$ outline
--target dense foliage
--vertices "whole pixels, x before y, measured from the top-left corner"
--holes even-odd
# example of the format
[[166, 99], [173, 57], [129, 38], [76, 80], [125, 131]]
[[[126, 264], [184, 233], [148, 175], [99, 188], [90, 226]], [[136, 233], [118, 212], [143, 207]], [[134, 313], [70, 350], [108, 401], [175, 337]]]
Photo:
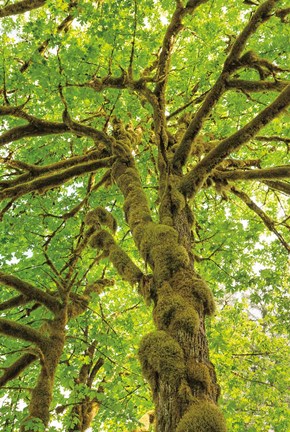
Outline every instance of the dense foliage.
[[[168, 223], [162, 215], [162, 196], [169, 188], [172, 214], [184, 199], [194, 215], [191, 233], [192, 261], [215, 295], [216, 313], [207, 319], [207, 332], [211, 356], [221, 388], [219, 404], [226, 418], [229, 432], [283, 432], [290, 429], [289, 402], [289, 260], [289, 197], [290, 193], [289, 120], [290, 87], [289, 82], [289, 9], [285, 1], [222, 1], [89, 0], [0, 1], [1, 62], [0, 73], [0, 123], [1, 317], [0, 429], [9, 432], [21, 430], [46, 430], [43, 421], [31, 416], [31, 396], [45, 367], [43, 348], [64, 323], [65, 342], [59, 353], [50, 408], [49, 431], [90, 430], [112, 432], [138, 430], [138, 419], [153, 408], [150, 390], [142, 376], [137, 354], [141, 338], [155, 327], [151, 316], [155, 298], [149, 287], [154, 266], [138, 249], [131, 234], [139, 216], [123, 208], [126, 196], [111, 168], [128, 145], [137, 167], [154, 222]], [[169, 168], [182, 179], [176, 191], [170, 182]], [[67, 304], [66, 316], [54, 322], [61, 301]], [[110, 237], [96, 239], [93, 234], [101, 228], [111, 232]], [[124, 144], [125, 149], [111, 150], [114, 139]], [[93, 224], [88, 219], [96, 207], [99, 212]]]

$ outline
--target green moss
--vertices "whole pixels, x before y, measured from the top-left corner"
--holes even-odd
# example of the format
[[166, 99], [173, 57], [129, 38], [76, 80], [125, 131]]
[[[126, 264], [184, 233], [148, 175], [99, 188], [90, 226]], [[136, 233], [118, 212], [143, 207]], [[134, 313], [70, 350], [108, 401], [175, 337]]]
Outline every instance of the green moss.
[[179, 388], [181, 381], [185, 376], [185, 367], [182, 349], [176, 341], [168, 334], [164, 331], [156, 331], [147, 335], [142, 339], [138, 353], [144, 376], [149, 382], [153, 391], [154, 395], [158, 389], [159, 379], [171, 386], [173, 391], [175, 391]]
[[115, 232], [117, 228], [117, 223], [115, 219], [110, 212], [108, 212], [105, 208], [101, 207], [96, 207], [96, 208], [88, 212], [85, 218], [85, 223], [90, 226], [97, 225], [103, 225], [107, 227], [112, 231]]
[[176, 312], [175, 318], [172, 322], [169, 328], [169, 329], [172, 333], [173, 334], [177, 334], [178, 331], [181, 330], [191, 334], [196, 334], [198, 331], [200, 323], [199, 316], [197, 312], [193, 307], [188, 305], [189, 306], [185, 306], [183, 310], [180, 310]]
[[110, 250], [109, 257], [112, 263], [122, 277], [127, 281], [133, 285], [141, 280], [143, 274], [139, 269], [122, 249], [115, 244]]
[[154, 320], [158, 328], [164, 330], [168, 329], [171, 334], [175, 335], [177, 331], [181, 329], [192, 334], [197, 333], [199, 326], [199, 315], [190, 303], [179, 295], [174, 293], [169, 284], [163, 284], [162, 288], [158, 292], [158, 301], [153, 313]]
[[185, 408], [186, 410], [188, 406], [191, 405], [194, 400], [191, 390], [186, 380], [183, 380], [178, 390], [178, 394], [177, 394], [180, 406]]
[[116, 244], [111, 234], [104, 230], [101, 230], [92, 236], [90, 240], [90, 246], [94, 248], [101, 249], [109, 255], [110, 260], [120, 275], [127, 281], [133, 285], [141, 280], [143, 274], [140, 270], [134, 263], [123, 249]]
[[200, 387], [206, 391], [208, 393], [210, 392], [211, 388], [212, 382], [210, 374], [209, 369], [206, 364], [197, 362], [195, 360], [191, 360], [187, 366], [187, 369], [188, 381], [190, 385], [196, 386], [197, 383], [199, 383]]
[[178, 234], [172, 227], [161, 224], [156, 224], [152, 222], [142, 225], [143, 231], [137, 232], [140, 236], [139, 245], [140, 250], [143, 257], [151, 266], [153, 268], [155, 281], [159, 283], [169, 279], [175, 271], [176, 271], [181, 267], [186, 267], [189, 262], [189, 258], [186, 249], [182, 246], [178, 244]]
[[226, 426], [224, 418], [219, 408], [215, 405], [207, 401], [201, 401], [192, 405], [182, 418], [179, 423], [177, 427], [176, 432], [226, 432]]
[[132, 187], [140, 186], [141, 182], [137, 172], [134, 168], [130, 168], [130, 167], [125, 170], [123, 174], [121, 174], [118, 178], [118, 184], [124, 195], [128, 195], [127, 194]]
[[186, 269], [182, 269], [174, 275], [170, 281], [170, 283], [178, 293], [184, 297], [189, 299], [194, 298], [199, 302], [201, 302], [204, 308], [204, 312], [209, 315], [213, 314], [215, 310], [215, 305], [213, 295], [211, 291], [204, 280], [196, 273], [190, 270]]
[[102, 231], [99, 231], [93, 235], [92, 236], [89, 242], [90, 246], [93, 248], [99, 249], [103, 249], [104, 251], [108, 251], [115, 243], [113, 238], [111, 234], [104, 230], [100, 230]]

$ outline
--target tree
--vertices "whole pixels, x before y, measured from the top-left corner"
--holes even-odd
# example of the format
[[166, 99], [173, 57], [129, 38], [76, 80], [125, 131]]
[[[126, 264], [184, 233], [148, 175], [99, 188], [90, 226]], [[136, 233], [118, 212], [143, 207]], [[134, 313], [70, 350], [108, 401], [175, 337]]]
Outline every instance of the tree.
[[137, 429], [137, 419], [152, 407], [146, 387], [138, 378], [137, 349], [143, 374], [150, 386], [156, 413], [150, 417], [158, 432], [225, 432], [225, 418], [217, 404], [221, 391], [209, 352], [207, 333], [223, 391], [222, 405], [231, 431], [286, 430], [290, 424], [287, 418], [286, 374], [287, 344], [287, 271], [290, 177], [287, 113], [290, 97], [286, 26], [290, 10], [283, 1], [246, 2], [171, 1], [137, 0], [119, 2], [78, 0], [24, 1], [1, 2], [2, 61], [1, 76], [1, 217], [2, 223], [0, 331], [2, 335], [2, 429], [8, 431], [59, 430], [55, 418], [61, 423], [60, 430], [83, 431], [90, 427], [121, 431]]

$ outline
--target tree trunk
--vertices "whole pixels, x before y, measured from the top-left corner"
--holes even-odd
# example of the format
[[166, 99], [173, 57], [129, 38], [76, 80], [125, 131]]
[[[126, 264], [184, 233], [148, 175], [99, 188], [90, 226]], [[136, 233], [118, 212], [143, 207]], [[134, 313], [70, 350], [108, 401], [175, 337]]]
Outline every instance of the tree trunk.
[[153, 290], [150, 294], [154, 302], [153, 318], [157, 329], [143, 338], [140, 345], [139, 354], [144, 376], [149, 382], [152, 389], [156, 412], [156, 432], [225, 432], [226, 428], [223, 416], [216, 404], [219, 393], [214, 368], [209, 359], [208, 346], [205, 331], [205, 316], [214, 313], [214, 302], [212, 294], [206, 283], [195, 271], [192, 252], [191, 230], [194, 219], [185, 198], [179, 190], [180, 179], [178, 175], [170, 176], [163, 175], [159, 185], [160, 206], [159, 211], [160, 223], [153, 222], [145, 193], [142, 187], [139, 175], [130, 151], [128, 136], [120, 126], [115, 133], [117, 140], [113, 149], [117, 159], [112, 168], [112, 176], [125, 197], [124, 212], [138, 250], [145, 261], [151, 267], [153, 274]]
[[49, 335], [39, 350], [41, 367], [37, 382], [31, 394], [31, 398], [29, 406], [29, 416], [24, 421], [21, 428], [21, 432], [31, 432], [36, 430], [36, 426], [38, 425], [40, 430], [44, 430], [44, 428], [48, 426], [50, 415], [49, 410], [53, 395], [53, 387], [56, 370], [62, 354], [65, 341], [65, 327], [67, 320], [65, 307], [57, 316], [56, 318], [48, 323], [48, 327]]

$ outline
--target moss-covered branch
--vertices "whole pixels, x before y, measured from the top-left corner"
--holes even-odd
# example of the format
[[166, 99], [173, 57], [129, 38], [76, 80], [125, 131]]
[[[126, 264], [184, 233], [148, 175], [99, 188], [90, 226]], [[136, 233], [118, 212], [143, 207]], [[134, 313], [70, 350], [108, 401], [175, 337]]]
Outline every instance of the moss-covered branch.
[[10, 5], [8, 5], [0, 9], [0, 17], [4, 17], [13, 15], [22, 14], [22, 13], [36, 9], [42, 6], [46, 3], [46, 0], [23, 0]]
[[245, 192], [237, 190], [235, 187], [231, 187], [231, 192], [244, 202], [247, 206], [250, 209], [262, 220], [265, 225], [278, 239], [285, 249], [289, 252], [290, 252], [290, 246], [285, 240], [281, 234], [279, 233], [275, 227], [275, 224], [273, 220], [254, 202]]
[[22, 295], [18, 295], [20, 296], [16, 296], [8, 300], [1, 303], [0, 306], [0, 311], [6, 310], [15, 307], [22, 305], [23, 305], [29, 302], [29, 300], [26, 296]]
[[244, 170], [232, 170], [224, 171], [216, 170], [215, 173], [217, 173], [217, 177], [222, 179], [231, 180], [258, 180], [269, 179], [290, 178], [290, 164], [289, 165], [277, 167], [260, 169]]
[[36, 301], [42, 304], [46, 307], [53, 312], [57, 312], [61, 306], [60, 302], [55, 298], [49, 294], [37, 288], [31, 284], [20, 279], [15, 276], [7, 274], [0, 272], [0, 283], [13, 288], [22, 293], [27, 299]]
[[115, 158], [112, 157], [102, 159], [90, 161], [85, 163], [78, 164], [75, 166], [66, 169], [60, 172], [44, 175], [30, 181], [19, 184], [15, 186], [2, 189], [0, 193], [0, 200], [11, 197], [16, 198], [25, 194], [35, 191], [42, 193], [52, 188], [62, 185], [69, 180], [75, 177], [84, 175], [95, 171], [101, 168], [108, 167], [114, 162]]
[[188, 196], [193, 196], [199, 189], [209, 174], [228, 156], [234, 151], [254, 137], [261, 129], [279, 115], [290, 103], [290, 84], [281, 93], [272, 103], [261, 112], [250, 122], [238, 131], [229, 137], [223, 140], [202, 159], [187, 175], [185, 175], [181, 183], [181, 191]]
[[1, 317], [0, 322], [0, 333], [5, 335], [11, 337], [24, 340], [35, 344], [41, 346], [46, 342], [47, 338], [39, 331], [25, 325], [19, 324], [7, 319], [2, 319]]
[[290, 183], [283, 182], [277, 181], [272, 181], [268, 180], [262, 182], [272, 189], [277, 190], [286, 194], [290, 196]]
[[257, 30], [260, 25], [266, 21], [271, 18], [271, 12], [278, 0], [267, 0], [260, 5], [252, 16], [249, 22], [245, 27], [238, 37], [235, 41], [227, 58], [224, 65], [224, 69], [231, 69], [236, 66], [235, 62], [237, 61], [245, 47], [248, 40]]
[[10, 107], [2, 106], [0, 109], [0, 115], [6, 116], [8, 115], [27, 120], [29, 124], [17, 126], [3, 133], [0, 137], [0, 145], [4, 145], [26, 137], [43, 136], [71, 132], [78, 136], [86, 136], [93, 139], [96, 142], [103, 142], [108, 147], [110, 147], [111, 142], [108, 136], [103, 132], [91, 127], [72, 121], [69, 117], [66, 111], [65, 112], [63, 123], [52, 122], [47, 120], [42, 120], [23, 111], [22, 107]]
[[4, 372], [0, 378], [0, 387], [5, 386], [7, 382], [8, 382], [13, 379], [18, 377], [25, 369], [37, 359], [36, 355], [30, 353], [26, 353], [17, 359], [14, 363], [9, 366], [4, 368]]
[[171, 58], [171, 54], [176, 38], [183, 27], [182, 24], [182, 20], [186, 14], [192, 13], [200, 5], [207, 2], [209, 0], [193, 0], [187, 2], [186, 7], [182, 6], [181, 2], [176, 2], [176, 8], [173, 14], [163, 39], [161, 52], [159, 58], [157, 68], [157, 74], [156, 78], [157, 82], [154, 92], [159, 99], [163, 99], [167, 81]]
[[52, 164], [42, 166], [33, 164], [27, 164], [20, 161], [7, 158], [0, 159], [3, 163], [10, 167], [14, 167], [26, 171], [26, 172], [18, 176], [12, 180], [4, 180], [0, 181], [0, 187], [10, 188], [22, 183], [24, 183], [44, 174], [56, 172], [60, 171], [66, 168], [72, 167], [86, 162], [91, 161], [98, 159], [102, 156], [102, 151], [94, 150], [83, 154], [85, 155], [76, 156], [66, 159], [60, 161]]
[[44, 136], [48, 135], [65, 133], [70, 131], [66, 125], [62, 123], [49, 122], [45, 121], [38, 124], [37, 125], [33, 124], [29, 124], [15, 127], [3, 133], [0, 137], [0, 146], [16, 141], [23, 138], [40, 136]]
[[90, 241], [91, 247], [98, 249], [104, 250], [108, 255], [110, 260], [122, 278], [127, 281], [132, 285], [136, 284], [140, 282], [143, 276], [142, 271], [135, 265], [131, 259], [127, 254], [121, 247], [116, 244], [111, 234], [104, 230], [100, 230], [93, 235]]
[[225, 90], [231, 73], [234, 71], [238, 64], [238, 58], [244, 48], [249, 37], [256, 31], [258, 27], [270, 17], [270, 12], [275, 4], [275, 0], [266, 0], [256, 11], [252, 16], [249, 22], [237, 38], [231, 49], [230, 53], [225, 61], [221, 74], [212, 88], [207, 95], [202, 105], [192, 119], [176, 151], [172, 162], [175, 169], [179, 170], [186, 162], [190, 154], [193, 141], [199, 133], [202, 127], [204, 121], [212, 110]]
[[237, 79], [233, 79], [226, 82], [226, 89], [238, 89], [242, 91], [249, 92], [275, 91], [280, 91], [284, 89], [288, 84], [289, 86], [289, 81], [282, 80], [270, 81], [260, 80], [262, 81], [245, 80]]

